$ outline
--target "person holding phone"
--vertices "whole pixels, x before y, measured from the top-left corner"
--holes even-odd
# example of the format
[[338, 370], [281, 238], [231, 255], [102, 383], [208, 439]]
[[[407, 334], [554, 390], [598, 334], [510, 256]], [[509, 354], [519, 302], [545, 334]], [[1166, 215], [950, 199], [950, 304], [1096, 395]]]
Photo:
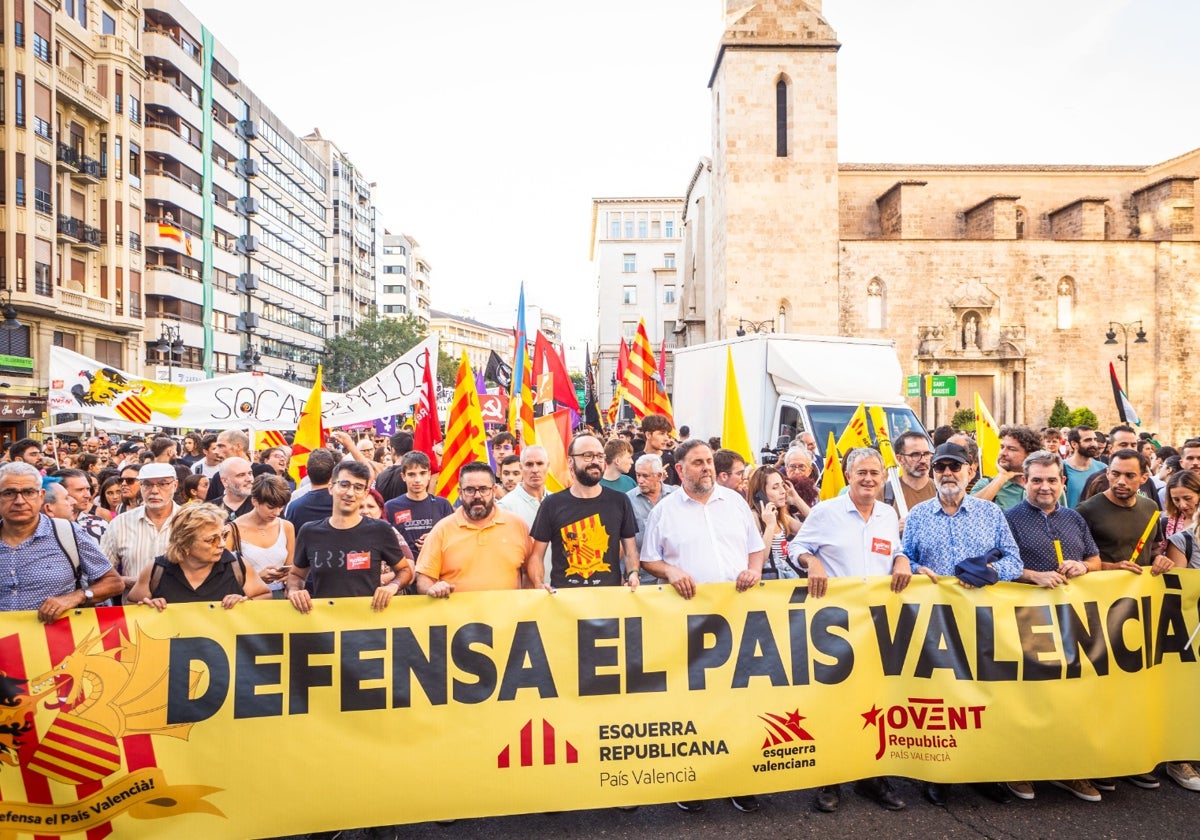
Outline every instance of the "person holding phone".
[[788, 505], [788, 487], [781, 473], [773, 467], [760, 467], [752, 473], [747, 486], [746, 496], [762, 538], [766, 557], [763, 567], [763, 580], [794, 579], [802, 576], [802, 569], [788, 558], [788, 542], [800, 531], [801, 521], [790, 513]]

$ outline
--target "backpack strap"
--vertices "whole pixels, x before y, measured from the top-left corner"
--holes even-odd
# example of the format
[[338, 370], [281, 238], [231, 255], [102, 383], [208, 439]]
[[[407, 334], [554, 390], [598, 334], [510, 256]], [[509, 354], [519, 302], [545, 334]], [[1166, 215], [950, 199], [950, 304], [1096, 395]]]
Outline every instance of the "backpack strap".
[[72, 564], [77, 589], [83, 589], [82, 580], [82, 573], [77, 534], [71, 522], [60, 518], [50, 517], [54, 533], [60, 548]]

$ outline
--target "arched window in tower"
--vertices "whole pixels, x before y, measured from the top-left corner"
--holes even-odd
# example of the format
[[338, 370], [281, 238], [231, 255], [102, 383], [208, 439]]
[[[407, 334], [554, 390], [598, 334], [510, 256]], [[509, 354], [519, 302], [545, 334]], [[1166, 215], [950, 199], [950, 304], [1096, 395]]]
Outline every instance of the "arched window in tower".
[[871, 280], [867, 287], [867, 301], [866, 314], [867, 328], [873, 330], [880, 330], [885, 328], [885, 286], [882, 280], [877, 277]]
[[777, 157], [788, 157], [788, 83], [786, 79], [781, 77], [776, 84], [776, 151]]
[[1026, 224], [1026, 220], [1027, 216], [1025, 208], [1018, 206], [1015, 212], [1015, 237], [1019, 240], [1025, 238]]
[[1073, 316], [1075, 285], [1073, 279], [1066, 275], [1058, 282], [1057, 295], [1057, 329], [1071, 329], [1073, 325]]

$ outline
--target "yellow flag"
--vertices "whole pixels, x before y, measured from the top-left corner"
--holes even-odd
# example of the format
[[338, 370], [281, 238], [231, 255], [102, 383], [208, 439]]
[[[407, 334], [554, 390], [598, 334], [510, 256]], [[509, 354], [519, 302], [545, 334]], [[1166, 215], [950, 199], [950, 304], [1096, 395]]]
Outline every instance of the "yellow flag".
[[987, 474], [994, 471], [1000, 450], [1000, 441], [999, 428], [987, 408], [982, 402], [977, 391], [974, 395], [974, 406], [976, 425], [976, 441], [979, 447], [980, 455], [980, 474]]
[[819, 499], [823, 501], [837, 497], [847, 484], [844, 476], [833, 433], [829, 431], [820, 490]]
[[881, 406], [873, 406], [869, 408], [870, 418], [875, 430], [878, 447], [882, 457], [884, 469], [890, 469], [898, 466], [892, 445], [890, 431], [887, 426], [886, 415]]
[[723, 418], [721, 434], [721, 446], [738, 453], [749, 467], [754, 465], [754, 451], [750, 441], [740, 401], [740, 394], [736, 379], [731, 348], [727, 348], [727, 358]]
[[293, 440], [291, 459], [289, 463], [289, 472], [298, 483], [307, 475], [307, 462], [310, 453], [324, 444], [324, 430], [322, 424], [322, 367], [318, 365], [313, 387], [301, 413]]
[[160, 413], [172, 418], [179, 418], [186, 401], [186, 388], [182, 385], [170, 383], [155, 382], [150, 380], [139, 380], [141, 390], [139, 395], [142, 402], [152, 411]]
[[857, 447], [871, 447], [871, 441], [867, 425], [867, 414], [865, 404], [861, 404], [855, 411], [837, 443], [837, 450], [840, 454], [844, 454]]

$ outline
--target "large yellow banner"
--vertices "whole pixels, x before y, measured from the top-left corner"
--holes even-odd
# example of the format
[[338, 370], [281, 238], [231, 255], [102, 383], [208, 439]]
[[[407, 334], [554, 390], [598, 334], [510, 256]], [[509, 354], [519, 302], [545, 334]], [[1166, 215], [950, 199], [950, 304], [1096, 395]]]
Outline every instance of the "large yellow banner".
[[457, 594], [448, 601], [403, 597], [382, 613], [371, 613], [368, 599], [319, 602], [307, 617], [284, 602], [246, 602], [229, 611], [206, 605], [85, 610], [47, 627], [29, 613], [0, 614], [0, 834], [72, 835], [110, 822], [121, 837], [164, 836], [244, 837], [477, 816], [661, 802], [796, 789], [884, 774], [938, 781], [1086, 778], [1145, 772], [1161, 761], [1200, 758], [1200, 726], [1175, 710], [1200, 693], [1196, 654], [1200, 576], [1188, 571], [1162, 577], [1115, 572], [1091, 574], [1055, 591], [1007, 583], [976, 591], [917, 578], [903, 594], [891, 593], [887, 579], [832, 579], [825, 599], [807, 599], [805, 586], [776, 581], [739, 595], [731, 585], [706, 585], [687, 603], [669, 589]]

